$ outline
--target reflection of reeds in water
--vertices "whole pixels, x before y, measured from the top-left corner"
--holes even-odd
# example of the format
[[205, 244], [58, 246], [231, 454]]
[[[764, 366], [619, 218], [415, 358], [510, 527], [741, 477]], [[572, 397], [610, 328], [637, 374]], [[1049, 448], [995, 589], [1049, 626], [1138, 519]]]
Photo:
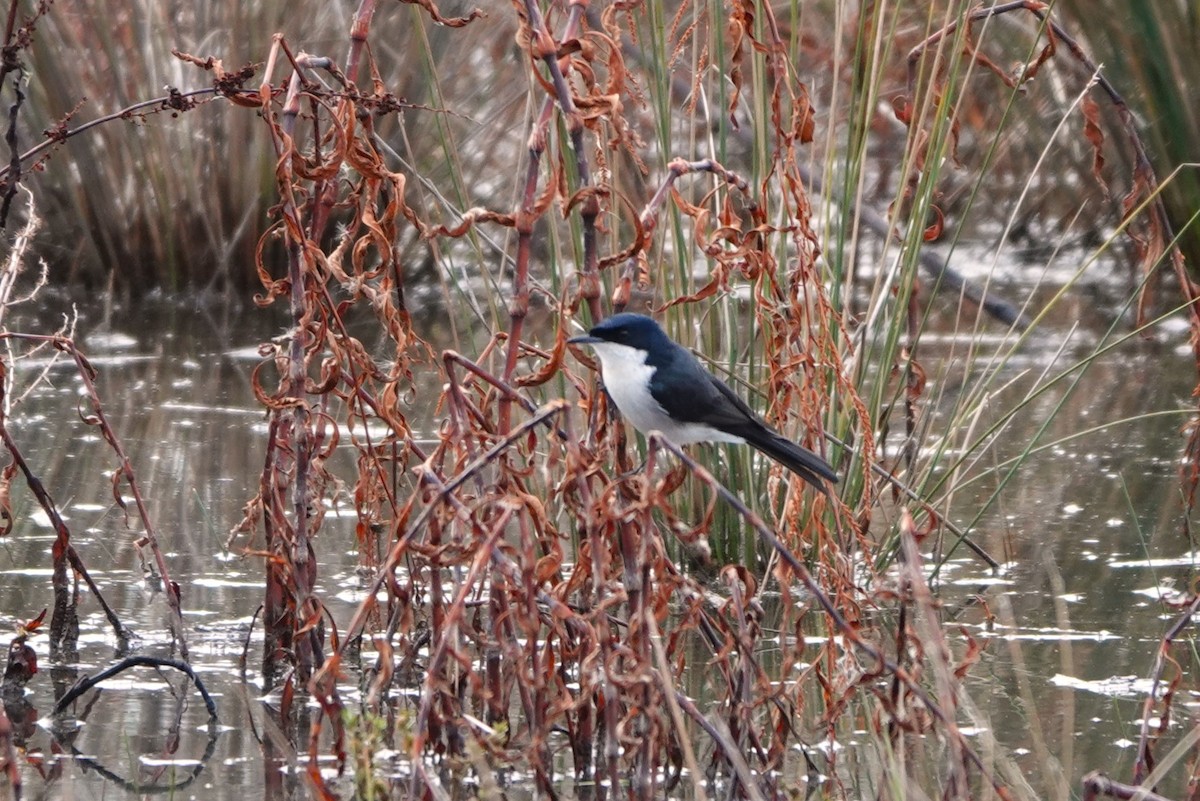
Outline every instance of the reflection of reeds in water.
[[[152, 492], [149, 500], [171, 552], [207, 559], [224, 544], [223, 520], [198, 520], [197, 503], [221, 511], [247, 490], [246, 481], [261, 460], [261, 445], [252, 434], [259, 416], [251, 407], [246, 385], [250, 364], [222, 356], [219, 344], [228, 333], [213, 329], [200, 340], [183, 331], [167, 336], [136, 336], [124, 349], [106, 352], [103, 346], [92, 349], [86, 343], [89, 321], [80, 324], [83, 351], [93, 356], [106, 413], [135, 464], [140, 479]], [[111, 491], [103, 478], [114, 470], [113, 455], [90, 427], [77, 420], [78, 382], [71, 363], [60, 360], [46, 383], [15, 412], [30, 446], [46, 486], [70, 508], [77, 504], [108, 509], [95, 533], [123, 564], [134, 535], [120, 536], [126, 530], [119, 514], [111, 511]], [[117, 322], [123, 334], [172, 331], [174, 314], [170, 308], [154, 311], [143, 305], [137, 315], [120, 314]], [[17, 386], [41, 369], [41, 362], [18, 363]], [[71, 514], [73, 523], [90, 526], [90, 514]], [[188, 315], [191, 321], [205, 327], [206, 317]]]

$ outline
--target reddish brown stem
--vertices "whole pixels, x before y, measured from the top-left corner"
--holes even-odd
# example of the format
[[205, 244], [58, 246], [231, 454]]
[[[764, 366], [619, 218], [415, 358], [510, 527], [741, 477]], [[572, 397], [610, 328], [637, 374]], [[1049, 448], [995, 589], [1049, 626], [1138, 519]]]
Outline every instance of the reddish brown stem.
[[[25, 477], [27, 485], [48, 517], [56, 533], [56, 538], [52, 550], [54, 574], [53, 580], [56, 593], [66, 593], [68, 579], [65, 568], [68, 563], [83, 579], [101, 607], [116, 635], [123, 643], [133, 636], [106, 601], [70, 541], [70, 532], [60, 514], [54, 501], [40, 480], [32, 471], [8, 429], [7, 420], [4, 410], [8, 366], [0, 359], [0, 439]], [[56, 602], [55, 615], [60, 611]], [[52, 631], [57, 628], [52, 620]]]
[[1153, 768], [1153, 759], [1150, 751], [1151, 737], [1151, 721], [1157, 718], [1165, 718], [1165, 713], [1154, 716], [1154, 706], [1159, 700], [1159, 690], [1162, 679], [1162, 673], [1169, 658], [1169, 653], [1172, 643], [1200, 611], [1200, 595], [1197, 595], [1162, 638], [1159, 644], [1152, 670], [1152, 681], [1151, 688], [1143, 703], [1143, 709], [1134, 775], [1134, 782], [1139, 784], [1143, 782]]
[[375, 0], [360, 0], [360, 4], [354, 16], [350, 31], [350, 38], [351, 42], [346, 61], [345, 73], [350, 83], [357, 84], [359, 67], [362, 52], [365, 47], [376, 5]]
[[[529, 298], [528, 282], [534, 225], [541, 212], [537, 207], [537, 189], [539, 168], [547, 143], [551, 104], [547, 98], [530, 134], [528, 144], [528, 160], [521, 203], [514, 220], [518, 241], [509, 311], [510, 319], [508, 349], [502, 379], [505, 383], [512, 383], [520, 353], [524, 321], [528, 312]], [[577, 170], [581, 186], [591, 186], [590, 166], [585, 154], [582, 132], [582, 121], [573, 100], [563, 70], [569, 60], [560, 65], [554, 41], [546, 27], [537, 1], [525, 0], [531, 55], [544, 61], [555, 90], [555, 98], [566, 119], [576, 156]], [[594, 194], [589, 194], [582, 205], [581, 212], [585, 233], [585, 263], [581, 282], [594, 320], [600, 320], [600, 313], [594, 226], [599, 207]], [[574, 37], [587, 3], [572, 3], [562, 41]], [[499, 432], [506, 433], [511, 423], [511, 397], [504, 395], [499, 404]]]

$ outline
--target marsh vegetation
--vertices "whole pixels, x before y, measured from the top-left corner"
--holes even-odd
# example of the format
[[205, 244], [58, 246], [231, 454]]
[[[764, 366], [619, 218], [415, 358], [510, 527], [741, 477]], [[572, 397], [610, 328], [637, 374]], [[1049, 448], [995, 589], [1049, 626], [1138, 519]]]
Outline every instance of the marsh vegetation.
[[[1200, 463], [1195, 417], [1200, 313], [1184, 252], [1200, 205], [1124, 82], [1097, 63], [1103, 27], [1029, 1], [975, 10], [966, 4], [516, 3], [479, 10], [456, 5], [152, 4], [113, 10], [101, 1], [29, 8], [13, 0], [0, 82], [11, 99], [5, 216], [3, 444], [11, 460], [0, 488], [13, 562], [5, 612], [14, 625], [5, 707], [9, 788], [194, 792], [325, 798], [572, 797], [1063, 797], [1149, 786], [1175, 796], [1193, 793], [1195, 735], [1181, 701], [1195, 686], [1191, 524]], [[565, 340], [621, 309], [651, 313], [787, 436], [824, 455], [842, 479], [827, 498], [747, 448], [675, 446], [636, 435], [612, 415], [588, 355]], [[85, 672], [150, 652], [185, 674], [170, 693], [110, 683], [33, 727]], [[217, 722], [200, 713], [190, 679], [215, 683]], [[120, 745], [85, 739], [117, 725]], [[152, 703], [113, 702], [143, 690]]]

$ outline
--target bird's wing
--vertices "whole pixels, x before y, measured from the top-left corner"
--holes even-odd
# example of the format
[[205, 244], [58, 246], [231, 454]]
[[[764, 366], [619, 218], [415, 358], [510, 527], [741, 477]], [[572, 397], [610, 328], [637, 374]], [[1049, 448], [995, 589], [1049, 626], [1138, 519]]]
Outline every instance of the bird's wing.
[[[837, 477], [831, 466], [821, 457], [777, 433], [726, 384], [711, 374], [690, 352], [677, 345], [675, 350], [659, 359], [651, 379], [651, 390], [665, 412], [674, 420], [685, 423], [703, 424], [739, 438], [778, 461], [817, 488], [825, 491], [821, 479], [836, 482]], [[674, 391], [665, 391], [668, 386]]]
[[724, 382], [709, 374], [708, 379], [725, 402], [718, 407], [722, 410], [722, 422], [714, 424], [740, 436], [746, 437], [746, 432], [753, 433], [759, 430], [774, 433], [762, 418], [752, 409]]
[[767, 429], [765, 422], [723, 382], [710, 373], [692, 353], [673, 342], [671, 350], [647, 362], [656, 368], [651, 378], [651, 391], [666, 413], [679, 422], [705, 424], [722, 431], [741, 436], [748, 430]]
[[781, 435], [772, 428], [756, 413], [727, 385], [710, 375], [711, 382], [728, 403], [719, 405], [724, 412], [722, 421], [709, 423], [722, 430], [740, 437], [748, 443], [782, 464], [819, 489], [826, 491], [818, 477], [837, 483], [837, 477], [830, 464], [818, 455]]
[[735, 408], [731, 416], [722, 390], [729, 391], [721, 382], [709, 373], [694, 355], [672, 342], [672, 351], [648, 362], [656, 368], [651, 378], [651, 391], [663, 409], [672, 419], [684, 423], [706, 424], [723, 431], [724, 425], [744, 422], [742, 414], [754, 414], [734, 396], [742, 412]]

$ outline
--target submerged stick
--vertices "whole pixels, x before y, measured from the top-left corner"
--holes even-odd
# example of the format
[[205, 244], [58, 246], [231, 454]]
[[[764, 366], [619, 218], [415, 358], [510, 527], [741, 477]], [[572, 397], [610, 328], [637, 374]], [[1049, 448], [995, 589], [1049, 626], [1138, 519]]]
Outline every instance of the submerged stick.
[[217, 714], [215, 702], [201, 680], [188, 663], [178, 660], [141, 655], [126, 658], [119, 663], [105, 670], [93, 677], [83, 677], [57, 702], [51, 714], [55, 716], [59, 715], [75, 700], [98, 684], [128, 669], [135, 667], [168, 667], [186, 673], [202, 696], [211, 721], [217, 721]]
[[1082, 777], [1081, 782], [1084, 792], [1083, 798], [1087, 801], [1093, 801], [1099, 796], [1108, 796], [1120, 799], [1139, 799], [1139, 801], [1171, 801], [1166, 797], [1139, 786], [1126, 784], [1112, 780], [1100, 771], [1092, 771]]

